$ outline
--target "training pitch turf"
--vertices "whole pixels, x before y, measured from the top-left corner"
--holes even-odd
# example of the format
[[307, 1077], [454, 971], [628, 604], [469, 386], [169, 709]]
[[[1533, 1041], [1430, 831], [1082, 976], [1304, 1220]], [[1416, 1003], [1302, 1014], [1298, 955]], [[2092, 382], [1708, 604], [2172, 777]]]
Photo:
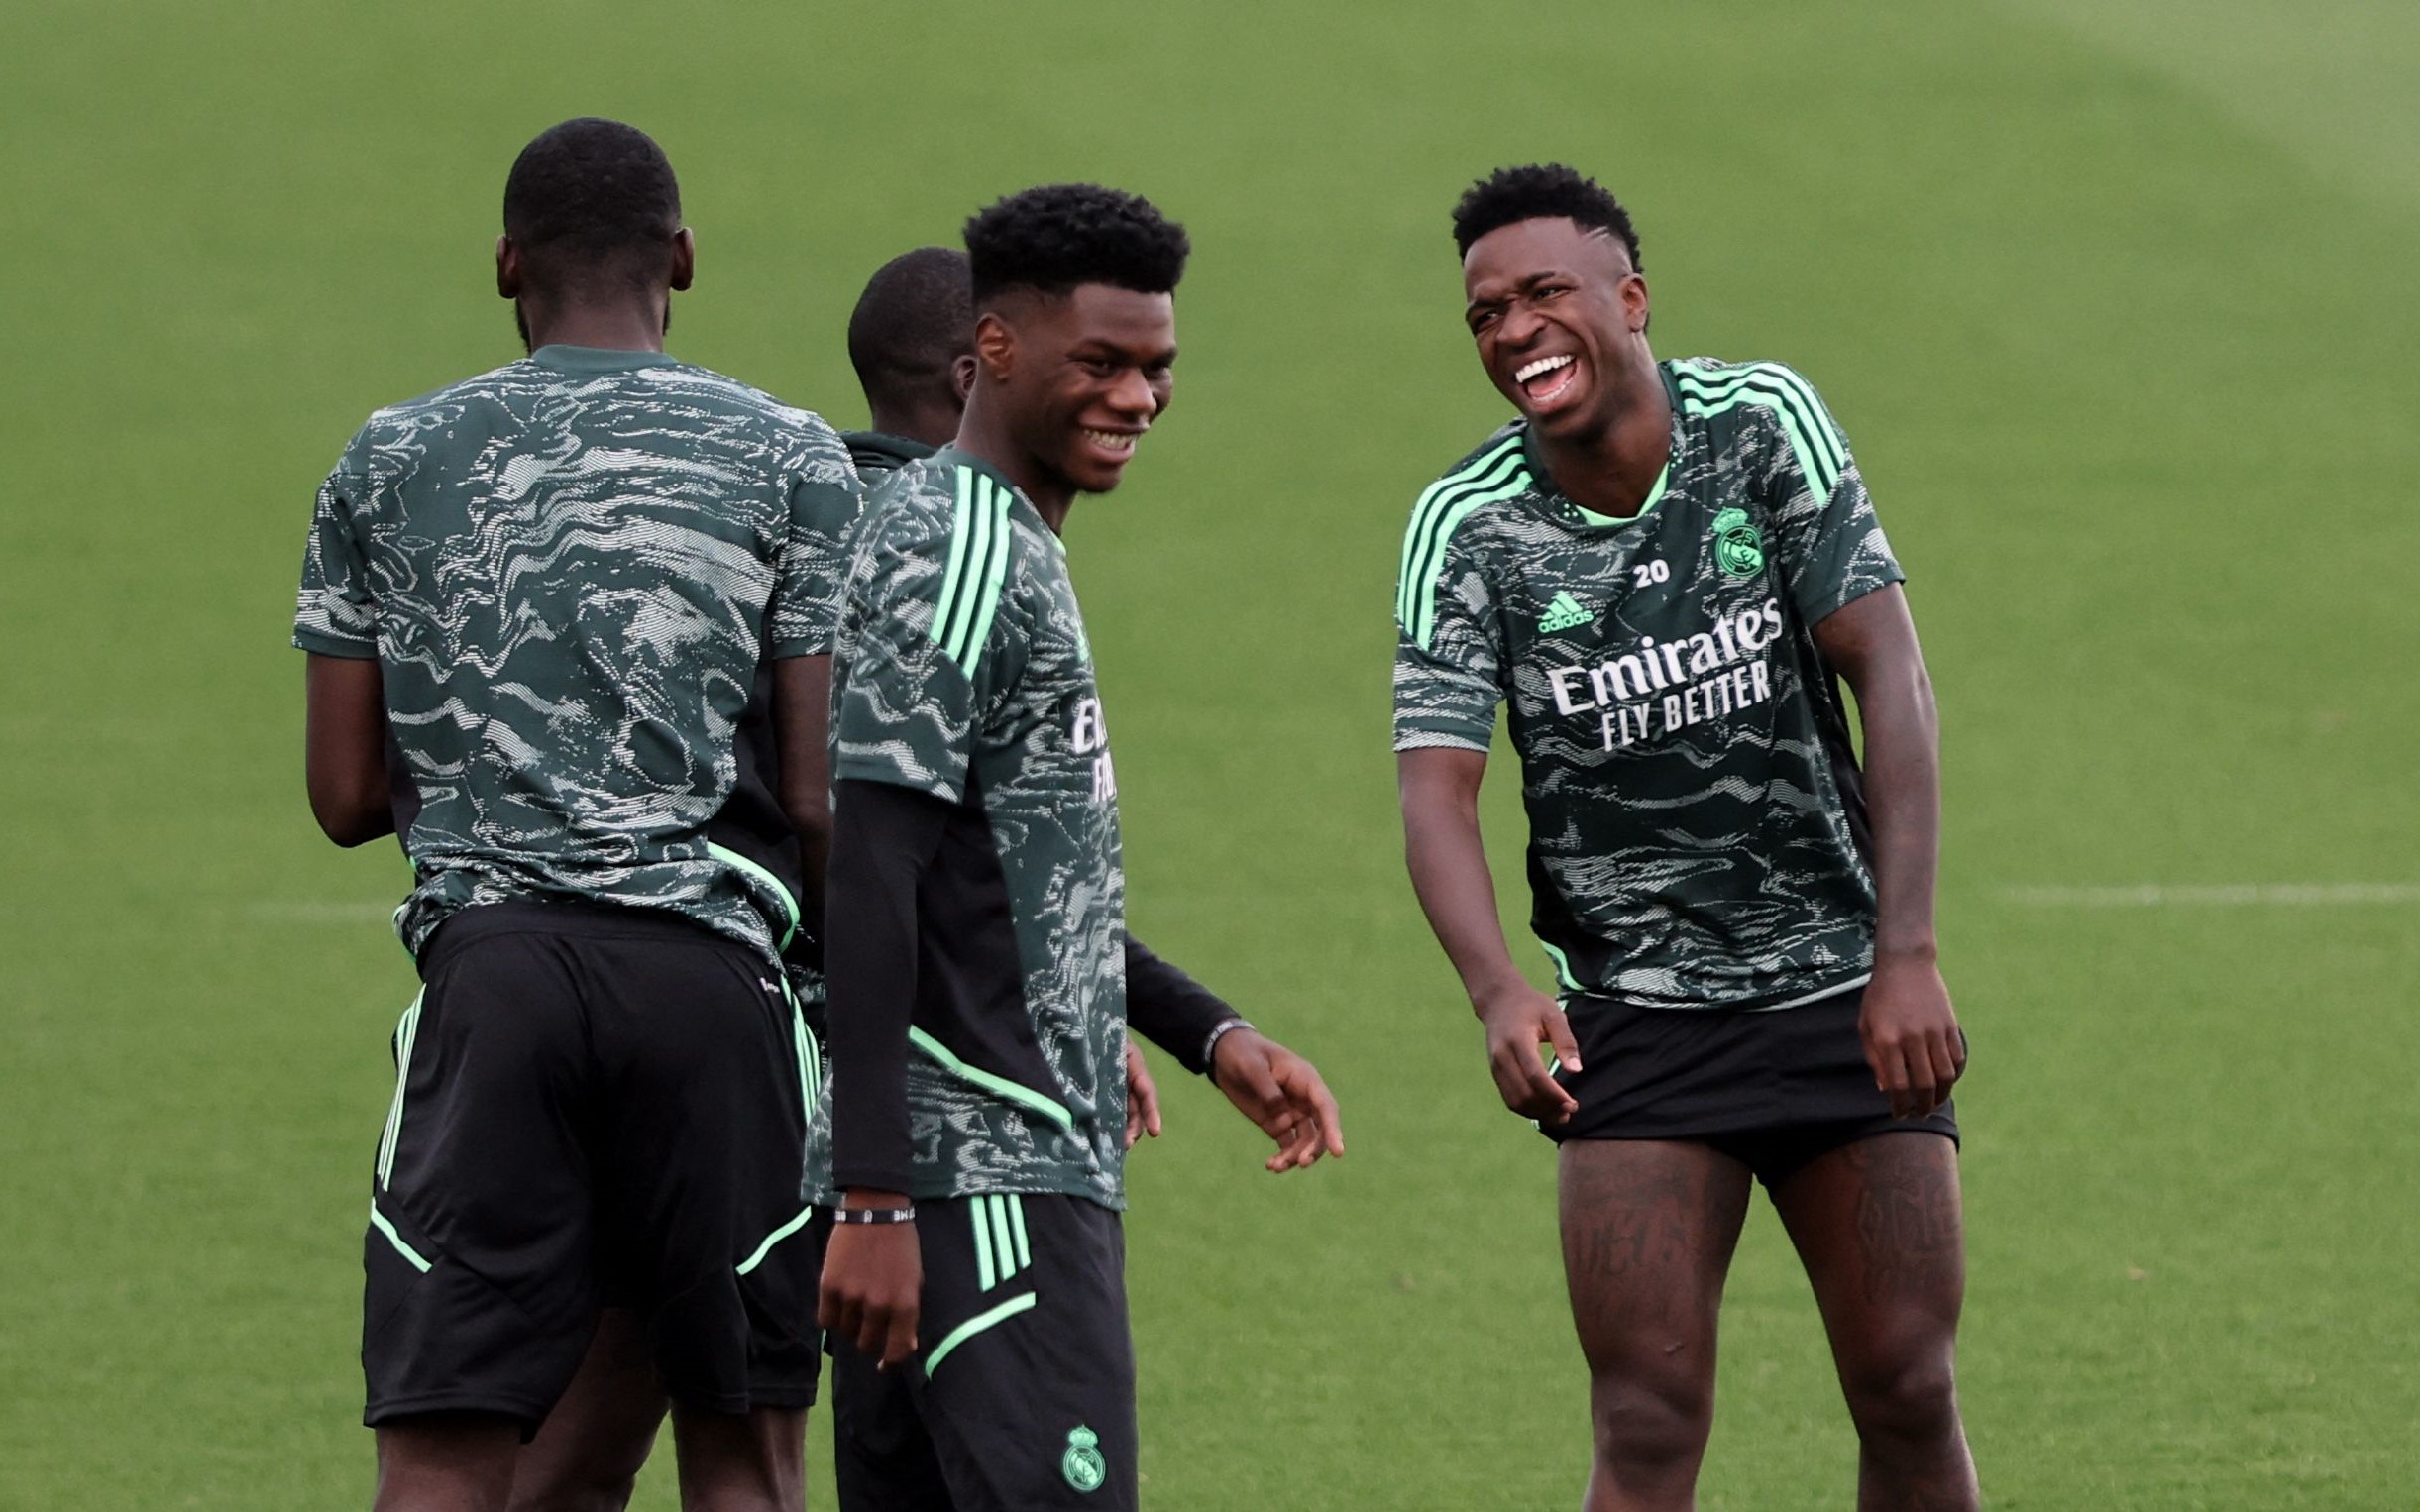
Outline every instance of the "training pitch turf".
[[[1962, 1102], [1972, 1253], [1962, 1398], [1989, 1498], [1999, 1508], [2405, 1508], [2420, 1477], [2414, 988], [2420, 973], [2413, 757], [2420, 319], [2404, 286], [2420, 222], [2420, 24], [2406, 5], [2019, 1], [1988, 5], [955, 7], [825, 7], [81, 5], [16, 0], [0, 20], [9, 416], [0, 448], [0, 795], [9, 817], [0, 973], [0, 1507], [328, 1507], [365, 1504], [371, 1468], [354, 1356], [365, 1186], [409, 973], [383, 920], [404, 884], [391, 847], [339, 854], [312, 829], [300, 791], [301, 656], [284, 648], [310, 491], [366, 410], [515, 355], [487, 265], [504, 167], [526, 137], [573, 113], [623, 115], [660, 136], [683, 176], [703, 275], [678, 308], [674, 350], [856, 424], [839, 333], [865, 273], [1005, 190], [1079, 175], [1146, 191], [1192, 227], [1177, 403], [1117, 497], [1078, 508], [1070, 542], [1116, 725], [1137, 930], [1321, 1062], [1348, 1112], [1349, 1158], [1281, 1181], [1207, 1088], [1171, 1086], [1166, 1140], [1138, 1152], [1129, 1227], [1149, 1503], [1157, 1509], [1576, 1506], [1585, 1467], [1584, 1378], [1562, 1301], [1548, 1146], [1496, 1105], [1472, 1023], [1401, 880], [1385, 729], [1392, 571], [1411, 496], [1499, 418], [1463, 334], [1445, 208], [1474, 173], [1554, 155], [1605, 176], [1639, 217], [1661, 353], [1788, 360], [1817, 382], [1849, 435], [1902, 558], [1940, 693], [1948, 778], [1942, 958], [1976, 1052]], [[1811, 1301], [1776, 1224], [1758, 1212], [1729, 1286], [1706, 1508], [1846, 1507], [1854, 1451]], [[1517, 889], [1517, 810], [1502, 763], [1489, 810], [1501, 875]], [[810, 1504], [829, 1507], [819, 1411]], [[673, 1505], [664, 1463], [640, 1503]]]

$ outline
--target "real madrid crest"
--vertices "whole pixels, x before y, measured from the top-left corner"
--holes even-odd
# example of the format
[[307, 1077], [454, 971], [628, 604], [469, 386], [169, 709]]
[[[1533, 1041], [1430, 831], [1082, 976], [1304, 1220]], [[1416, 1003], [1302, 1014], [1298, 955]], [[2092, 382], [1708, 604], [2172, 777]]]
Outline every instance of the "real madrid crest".
[[1098, 1436], [1087, 1427], [1079, 1426], [1070, 1432], [1061, 1462], [1062, 1473], [1067, 1482], [1080, 1493], [1098, 1490], [1106, 1480], [1106, 1461], [1098, 1447]]
[[1761, 534], [1751, 522], [1746, 511], [1735, 507], [1722, 509], [1715, 516], [1712, 523], [1716, 561], [1725, 575], [1742, 579], [1752, 577], [1763, 570], [1765, 563]]

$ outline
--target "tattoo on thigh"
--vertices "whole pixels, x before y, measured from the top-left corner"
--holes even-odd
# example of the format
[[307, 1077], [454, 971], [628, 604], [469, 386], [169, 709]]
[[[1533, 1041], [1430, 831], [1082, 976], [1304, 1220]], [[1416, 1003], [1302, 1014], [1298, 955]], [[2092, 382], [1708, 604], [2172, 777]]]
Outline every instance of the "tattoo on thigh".
[[1866, 1301], [1946, 1291], [1952, 1306], [1963, 1285], [1961, 1209], [1955, 1166], [1930, 1149], [1911, 1142], [1915, 1135], [1864, 1139], [1845, 1152], [1859, 1179], [1856, 1218]]

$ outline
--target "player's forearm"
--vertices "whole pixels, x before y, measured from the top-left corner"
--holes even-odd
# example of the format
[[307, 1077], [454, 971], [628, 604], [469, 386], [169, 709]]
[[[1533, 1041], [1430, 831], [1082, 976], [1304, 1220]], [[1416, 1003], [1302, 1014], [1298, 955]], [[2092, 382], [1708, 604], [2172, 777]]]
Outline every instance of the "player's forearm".
[[828, 1030], [834, 1070], [831, 1097], [835, 1186], [898, 1193], [912, 1189], [912, 1152], [908, 1122], [906, 1075], [910, 1026], [917, 991], [919, 941], [918, 881], [939, 845], [948, 806], [936, 799], [880, 783], [843, 782], [835, 789], [830, 882], [825, 927]]
[[1128, 933], [1124, 941], [1129, 1025], [1195, 1074], [1206, 1074], [1209, 1067], [1208, 1050], [1210, 1035], [1223, 1024], [1238, 1017], [1230, 1005]]
[[1477, 806], [1478, 784], [1459, 762], [1449, 769], [1441, 759], [1462, 753], [1413, 751], [1399, 759], [1399, 795], [1405, 834], [1407, 868], [1425, 916], [1477, 1010], [1482, 1011], [1497, 993], [1526, 984], [1513, 962], [1501, 926], [1492, 880], [1485, 852]]
[[1878, 659], [1855, 689], [1864, 734], [1866, 793], [1877, 894], [1876, 957], [1931, 960], [1935, 954], [1934, 899], [1938, 860], [1939, 799], [1937, 720], [1931, 687], [1921, 658], [1911, 647], [1906, 655]]
[[313, 815], [327, 837], [340, 846], [354, 847], [395, 831], [385, 761], [386, 725], [381, 666], [375, 659], [340, 657], [311, 653], [306, 660], [306, 789]]

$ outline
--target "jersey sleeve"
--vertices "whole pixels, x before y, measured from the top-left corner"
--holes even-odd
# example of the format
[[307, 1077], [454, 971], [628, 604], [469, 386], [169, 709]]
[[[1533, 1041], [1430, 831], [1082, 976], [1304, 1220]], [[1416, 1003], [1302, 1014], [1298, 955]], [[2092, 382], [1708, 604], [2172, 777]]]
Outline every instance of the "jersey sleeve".
[[361, 515], [372, 487], [367, 469], [360, 465], [358, 440], [319, 487], [302, 568], [291, 643], [306, 652], [353, 659], [374, 659], [378, 654], [376, 612]]
[[[832, 778], [884, 782], [958, 803], [964, 796], [979, 721], [1000, 674], [999, 576], [979, 571], [982, 550], [953, 548], [950, 521], [926, 510], [893, 506], [870, 530], [849, 576], [842, 612], [852, 628], [832, 713]], [[990, 619], [978, 628], [971, 621], [988, 610]]]
[[1457, 535], [1440, 544], [1421, 540], [1422, 520], [1416, 513], [1399, 584], [1396, 651], [1393, 670], [1393, 746], [1396, 751], [1438, 747], [1486, 751], [1492, 738], [1496, 708], [1502, 698], [1503, 641], [1494, 597], [1465, 536]]
[[775, 589], [768, 614], [767, 641], [772, 659], [829, 654], [836, 638], [840, 596], [847, 566], [846, 539], [863, 501], [860, 482], [836, 437], [828, 437], [796, 471], [789, 492], [788, 525]]
[[1771, 507], [1778, 569], [1804, 623], [1813, 626], [1855, 599], [1906, 579], [1881, 527], [1845, 438], [1811, 385], [1791, 370], [1774, 365], [1768, 371], [1778, 400], [1769, 410], [1778, 434], [1770, 455]]

